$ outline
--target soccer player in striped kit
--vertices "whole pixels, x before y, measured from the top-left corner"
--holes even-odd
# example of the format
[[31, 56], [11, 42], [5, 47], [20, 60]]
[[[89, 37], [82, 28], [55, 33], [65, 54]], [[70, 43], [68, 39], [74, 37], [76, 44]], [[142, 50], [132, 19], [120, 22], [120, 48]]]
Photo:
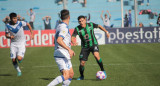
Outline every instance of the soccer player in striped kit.
[[[90, 22], [91, 23], [86, 23], [86, 20], [84, 16], [79, 16], [78, 19], [78, 21], [80, 25], [76, 27], [72, 35], [72, 38], [71, 39], [73, 44], [76, 45], [78, 44], [74, 41], [74, 40], [77, 35], [79, 35], [79, 36], [81, 40], [81, 52], [79, 56], [80, 63], [79, 70], [81, 76], [76, 80], [83, 80], [84, 78], [84, 73], [83, 75], [85, 63], [88, 59], [88, 57], [90, 53], [91, 51], [92, 53], [97, 61], [97, 62], [99, 65], [101, 69], [101, 72], [102, 70], [105, 74], [106, 75], [106, 73], [103, 67], [102, 59], [100, 58], [98, 44], [97, 40], [94, 33], [94, 28], [99, 28], [105, 32], [108, 38], [110, 37], [108, 36], [110, 36], [108, 31], [104, 28], [101, 26], [97, 24], [92, 23]], [[104, 77], [106, 78], [108, 76]]]
[[26, 50], [25, 46], [26, 42], [23, 28], [24, 26], [28, 26], [30, 30], [31, 34], [31, 39], [33, 39], [33, 34], [32, 29], [29, 23], [27, 23], [23, 21], [17, 21], [17, 14], [15, 13], [10, 13], [10, 20], [11, 20], [10, 22], [6, 24], [5, 34], [6, 38], [7, 38], [11, 39], [10, 54], [10, 56], [12, 60], [14, 66], [17, 71], [17, 76], [21, 76], [22, 74], [17, 62], [17, 60], [20, 64], [21, 63], [24, 57], [24, 55]]

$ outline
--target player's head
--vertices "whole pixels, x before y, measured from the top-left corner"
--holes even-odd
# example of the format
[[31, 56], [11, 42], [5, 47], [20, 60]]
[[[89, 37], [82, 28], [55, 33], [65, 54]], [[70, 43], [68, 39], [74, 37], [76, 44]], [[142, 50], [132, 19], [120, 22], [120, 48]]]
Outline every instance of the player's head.
[[82, 16], [82, 15], [78, 17], [78, 22], [83, 28], [86, 24], [86, 20], [85, 16]]
[[60, 16], [61, 20], [64, 21], [62, 20], [66, 20], [70, 19], [70, 15], [69, 10], [63, 9], [62, 11], [61, 9]]
[[105, 14], [105, 18], [109, 17], [107, 16], [109, 15]]
[[13, 23], [17, 23], [17, 14], [15, 13], [11, 13], [9, 14], [11, 22]]
[[131, 13], [131, 10], [129, 10], [129, 13]]
[[34, 9], [30, 8], [30, 12], [34, 11], [32, 10]]
[[47, 15], [46, 18], [47, 22], [49, 18]]

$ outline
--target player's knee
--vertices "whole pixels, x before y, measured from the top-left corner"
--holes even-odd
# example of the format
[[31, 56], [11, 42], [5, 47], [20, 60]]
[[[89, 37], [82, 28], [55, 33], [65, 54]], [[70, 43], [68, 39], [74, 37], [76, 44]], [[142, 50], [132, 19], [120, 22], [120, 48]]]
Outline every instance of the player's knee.
[[14, 59], [12, 59], [13, 64], [16, 60], [15, 57]]
[[18, 59], [18, 61], [21, 61], [23, 58], [19, 56]]
[[74, 74], [74, 72], [70, 73], [70, 74], [69, 78], [73, 78]]
[[80, 65], [83, 66], [85, 65], [85, 62], [83, 61], [81, 61]]
[[68, 72], [64, 72], [63, 75], [63, 76], [66, 81], [69, 77], [69, 73]]
[[66, 80], [69, 79], [69, 75], [67, 74], [68, 75], [64, 75], [64, 79]]

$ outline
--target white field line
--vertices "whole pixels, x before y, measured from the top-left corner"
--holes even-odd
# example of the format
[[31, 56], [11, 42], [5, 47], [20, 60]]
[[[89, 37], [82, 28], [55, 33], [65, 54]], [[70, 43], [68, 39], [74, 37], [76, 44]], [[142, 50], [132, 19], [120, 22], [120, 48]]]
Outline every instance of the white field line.
[[[160, 65], [160, 63], [126, 63], [122, 64], [124, 63], [120, 64], [121, 63], [117, 64], [104, 64], [102, 65], [109, 66], [120, 66], [133, 65]], [[51, 65], [47, 66], [33, 66], [30, 68], [44, 68], [57, 67], [57, 65]], [[84, 66], [94, 66], [92, 65], [97, 66], [98, 66], [98, 64], [87, 64]], [[2, 69], [8, 69], [10, 68], [4, 67], [0, 67], [0, 71]], [[76, 65], [71, 65], [74, 67], [78, 67], [79, 65], [80, 64]], [[23, 69], [25, 67], [19, 67]]]

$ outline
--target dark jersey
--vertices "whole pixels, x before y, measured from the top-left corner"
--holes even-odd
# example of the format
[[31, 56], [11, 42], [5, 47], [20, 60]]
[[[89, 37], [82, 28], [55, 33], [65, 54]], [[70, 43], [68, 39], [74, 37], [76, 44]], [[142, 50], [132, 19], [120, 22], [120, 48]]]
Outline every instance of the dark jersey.
[[84, 48], [88, 48], [93, 46], [94, 45], [98, 45], [98, 43], [94, 33], [94, 28], [98, 28], [98, 24], [91, 23], [87, 23], [86, 26], [86, 28], [81, 27], [80, 25], [76, 27], [72, 35], [73, 36], [79, 35], [79, 36], [81, 40], [81, 46]]

